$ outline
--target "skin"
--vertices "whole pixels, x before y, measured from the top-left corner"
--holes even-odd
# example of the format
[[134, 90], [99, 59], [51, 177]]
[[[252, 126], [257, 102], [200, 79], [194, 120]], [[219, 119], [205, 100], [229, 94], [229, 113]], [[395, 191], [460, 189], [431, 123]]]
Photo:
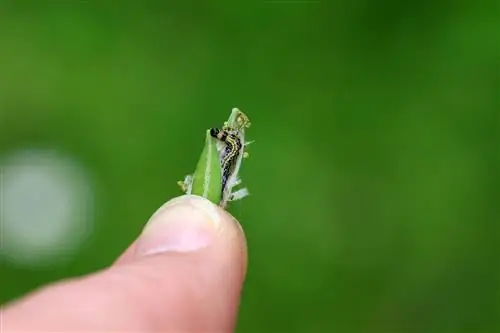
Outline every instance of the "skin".
[[[110, 267], [98, 272], [46, 286], [4, 306], [1, 310], [3, 332], [207, 332], [234, 332], [242, 286], [246, 272], [246, 242], [241, 228], [232, 216], [207, 200], [196, 196], [184, 196], [175, 199], [164, 205], [154, 214], [143, 232]], [[200, 224], [200, 209], [202, 205], [213, 217]], [[186, 225], [196, 226], [197, 233], [187, 233], [183, 231]]]

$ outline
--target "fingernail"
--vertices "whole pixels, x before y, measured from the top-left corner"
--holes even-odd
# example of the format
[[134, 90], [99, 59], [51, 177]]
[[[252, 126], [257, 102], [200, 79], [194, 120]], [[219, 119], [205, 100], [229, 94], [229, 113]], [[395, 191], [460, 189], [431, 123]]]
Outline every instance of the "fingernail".
[[192, 252], [197, 251], [210, 245], [217, 233], [217, 229], [220, 222], [218, 210], [210, 201], [201, 197], [186, 195], [175, 199], [168, 202], [159, 209], [151, 218], [147, 224], [138, 240], [136, 251], [138, 256], [144, 256], [168, 252]]

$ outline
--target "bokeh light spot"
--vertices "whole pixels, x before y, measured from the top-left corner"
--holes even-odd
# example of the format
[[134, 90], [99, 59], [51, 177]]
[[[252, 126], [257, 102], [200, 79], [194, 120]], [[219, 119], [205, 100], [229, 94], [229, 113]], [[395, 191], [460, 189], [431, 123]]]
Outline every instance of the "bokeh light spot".
[[63, 263], [72, 258], [77, 252], [91, 231], [93, 219], [92, 208], [92, 194], [89, 178], [84, 169], [73, 159], [62, 155], [54, 151], [26, 149], [17, 151], [5, 157], [1, 163], [0, 184], [0, 224], [1, 240], [0, 255], [12, 263], [22, 266], [39, 266]]

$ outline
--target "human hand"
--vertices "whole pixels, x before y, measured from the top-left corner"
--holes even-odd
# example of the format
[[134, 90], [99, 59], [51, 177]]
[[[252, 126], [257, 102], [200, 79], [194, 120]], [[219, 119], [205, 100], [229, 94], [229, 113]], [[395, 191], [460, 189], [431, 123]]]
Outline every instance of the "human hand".
[[183, 196], [169, 201], [153, 215], [139, 238], [125, 251], [111, 267], [96, 273], [47, 286], [1, 309], [2, 332], [132, 332], [232, 332], [235, 326], [242, 286], [246, 271], [246, 243], [241, 227], [229, 214], [205, 199], [195, 196]]

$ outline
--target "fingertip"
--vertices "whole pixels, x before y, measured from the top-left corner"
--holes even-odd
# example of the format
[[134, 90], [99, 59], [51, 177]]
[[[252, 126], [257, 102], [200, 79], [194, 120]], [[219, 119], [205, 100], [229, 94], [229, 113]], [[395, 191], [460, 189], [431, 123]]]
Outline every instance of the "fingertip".
[[[196, 219], [201, 216], [200, 224], [202, 229], [205, 228], [215, 233], [216, 241], [217, 242], [235, 249], [241, 254], [241, 265], [246, 272], [247, 254], [247, 247], [245, 234], [241, 225], [230, 213], [206, 199], [200, 196], [194, 195], [184, 195], [172, 199], [163, 204], [151, 217], [145, 225], [141, 234], [119, 257], [114, 263], [114, 265], [121, 265], [138, 259], [144, 254], [149, 255], [162, 252], [162, 249], [175, 249], [169, 242], [172, 237], [170, 234], [169, 228], [174, 230], [175, 226], [168, 226], [169, 221], [177, 219], [181, 221], [191, 221], [191, 224], [196, 224]], [[165, 246], [164, 240], [166, 240], [168, 246]]]
[[224, 246], [229, 246], [233, 248], [238, 248], [246, 253], [246, 241], [243, 229], [237, 220], [229, 213], [217, 205], [202, 197], [194, 195], [184, 195], [170, 200], [161, 206], [151, 217], [144, 227], [140, 235], [124, 252], [115, 263], [122, 264], [148, 255], [170, 252], [194, 252], [213, 245]]

